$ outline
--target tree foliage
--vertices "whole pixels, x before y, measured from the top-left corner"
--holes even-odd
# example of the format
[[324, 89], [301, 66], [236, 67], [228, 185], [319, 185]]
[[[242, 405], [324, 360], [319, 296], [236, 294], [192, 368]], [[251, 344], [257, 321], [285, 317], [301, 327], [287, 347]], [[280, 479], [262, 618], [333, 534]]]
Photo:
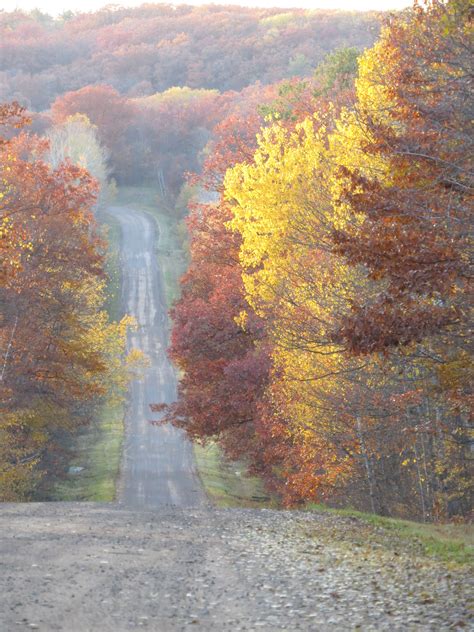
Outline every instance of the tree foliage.
[[48, 147], [45, 159], [53, 168], [57, 168], [63, 161], [69, 160], [74, 164], [83, 168], [94, 177], [99, 186], [97, 206], [104, 206], [110, 197], [112, 190], [111, 183], [109, 182], [110, 170], [108, 164], [109, 154], [100, 143], [97, 137], [97, 127], [91, 124], [86, 115], [82, 114], [76, 114], [69, 117], [62, 123], [51, 128], [46, 135], [48, 142]]
[[[260, 111], [266, 119], [252, 142], [253, 124], [237, 136], [246, 142], [225, 154], [217, 141], [207, 163], [214, 166], [214, 188], [224, 192], [219, 207], [227, 241], [226, 252], [235, 252], [233, 280], [208, 267], [211, 255], [224, 241], [203, 218], [193, 237], [191, 269], [183, 281], [183, 295], [177, 308], [172, 353], [185, 375], [176, 410], [180, 410], [179, 423], [198, 437], [218, 436], [227, 447], [240, 414], [252, 419], [246, 442], [234, 434], [249, 462], [288, 503], [322, 499], [334, 503], [349, 502], [381, 513], [433, 519], [469, 514], [470, 508], [472, 367], [468, 346], [471, 327], [469, 226], [472, 207], [472, 123], [469, 106], [472, 48], [469, 2], [432, 0], [388, 22], [375, 46], [359, 57], [357, 78], [352, 88], [356, 51], [339, 52], [329, 57], [310, 81], [287, 83]], [[244, 347], [226, 347], [215, 333], [231, 328], [232, 340], [247, 340], [254, 353], [265, 350], [267, 369], [257, 391], [241, 378], [229, 386], [224, 372], [240, 359]], [[193, 369], [210, 358], [220, 359], [225, 348], [225, 371], [212, 375], [212, 393], [202, 384], [211, 376]], [[213, 322], [214, 296], [229, 295], [232, 282], [237, 300]], [[195, 322], [203, 322], [213, 341], [212, 354], [198, 343], [204, 336], [200, 325], [192, 351], [188, 345]], [[200, 402], [197, 407], [188, 388], [191, 377]], [[249, 391], [249, 399], [234, 409], [243, 390]], [[192, 304], [193, 314], [183, 322], [182, 315]], [[226, 419], [226, 434], [219, 426], [219, 419]], [[203, 247], [207, 256], [194, 260]], [[209, 420], [200, 414], [212, 409]]]
[[[104, 300], [104, 247], [91, 213], [97, 192], [97, 184], [83, 168], [66, 161], [52, 167], [41, 159], [49, 150], [47, 142], [23, 133], [10, 140], [3, 139], [0, 149], [0, 201], [2, 264], [0, 284], [0, 415], [0, 499], [5, 500], [27, 499], [40, 482], [44, 471], [55, 471], [61, 464], [59, 449], [62, 437], [90, 419], [99, 400], [109, 394], [111, 381], [118, 387], [126, 378], [121, 368], [128, 319], [112, 324], [102, 307]], [[2, 124], [19, 123], [24, 116], [22, 109], [15, 105], [1, 107]]]
[[212, 5], [196, 7], [182, 6], [177, 10], [169, 5], [148, 4], [135, 8], [110, 6], [95, 12], [54, 19], [35, 12], [27, 14], [17, 11], [0, 15], [0, 79], [5, 99], [21, 98], [23, 105], [37, 111], [48, 109], [57, 96], [95, 84], [109, 85], [123, 95], [146, 96], [178, 86], [183, 87], [238, 91], [258, 81], [268, 84], [290, 77], [308, 73], [333, 49], [350, 45], [361, 49], [374, 43], [380, 24], [380, 14], [347, 12], [294, 10], [282, 14], [276, 9], [258, 9]]

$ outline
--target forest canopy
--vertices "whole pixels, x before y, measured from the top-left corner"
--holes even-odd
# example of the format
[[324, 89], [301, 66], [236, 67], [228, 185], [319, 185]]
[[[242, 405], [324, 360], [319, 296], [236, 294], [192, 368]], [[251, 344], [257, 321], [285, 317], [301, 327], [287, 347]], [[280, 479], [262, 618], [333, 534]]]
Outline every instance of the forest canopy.
[[66, 13], [55, 19], [38, 11], [27, 14], [22, 12], [0, 13], [0, 92], [4, 100], [17, 100], [23, 105], [35, 111], [46, 110], [59, 95], [91, 85], [105, 84], [130, 97], [148, 96], [175, 86], [182, 87], [216, 89], [222, 92], [241, 89], [258, 81], [266, 85], [289, 77], [306, 75], [320, 63], [328, 52], [340, 47], [355, 46], [361, 50], [374, 42], [379, 31], [381, 14], [352, 12], [295, 10], [283, 13], [276, 9], [255, 9], [214, 5], [200, 7], [145, 4], [137, 8], [107, 7], [95, 13], [79, 14]]

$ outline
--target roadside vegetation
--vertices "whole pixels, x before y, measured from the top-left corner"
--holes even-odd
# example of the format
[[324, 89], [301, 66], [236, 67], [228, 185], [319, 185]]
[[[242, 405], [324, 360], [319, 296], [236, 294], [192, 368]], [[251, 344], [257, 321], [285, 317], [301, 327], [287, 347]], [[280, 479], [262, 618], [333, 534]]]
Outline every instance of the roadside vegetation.
[[[348, 544], [355, 544], [359, 546], [368, 542], [379, 542], [384, 548], [410, 550], [417, 555], [436, 559], [458, 565], [474, 566], [474, 531], [472, 525], [464, 523], [458, 524], [451, 523], [445, 524], [423, 523], [386, 517], [359, 511], [350, 508], [340, 509], [331, 508], [321, 504], [308, 503], [303, 510], [318, 513], [325, 513], [351, 519], [351, 528], [346, 531], [343, 538]], [[364, 530], [364, 525], [371, 527], [370, 531]], [[315, 532], [312, 537], [320, 537]]]
[[124, 433], [124, 405], [120, 403], [112, 404], [107, 402], [101, 408], [95, 420], [86, 428], [78, 433], [70, 447], [73, 456], [68, 463], [68, 469], [64, 478], [55, 483], [50, 500], [65, 501], [83, 501], [112, 502], [116, 496], [116, 485], [118, 480]]
[[[54, 484], [49, 496], [50, 500], [65, 501], [85, 501], [108, 502], [115, 500], [117, 482], [119, 477], [124, 431], [125, 400], [106, 397], [90, 424], [80, 429], [68, 446], [71, 457], [68, 461], [66, 471]], [[105, 234], [107, 241], [106, 271], [108, 279], [107, 283], [105, 307], [112, 321], [118, 322], [122, 317], [120, 267], [120, 246], [121, 234], [119, 222], [102, 208], [97, 217]]]
[[248, 474], [246, 464], [241, 461], [232, 461], [225, 457], [224, 453], [217, 443], [210, 442], [204, 446], [197, 443], [194, 444], [194, 451], [199, 475], [208, 497], [219, 507], [241, 507], [254, 508], [263, 507], [274, 508], [278, 507], [278, 500], [270, 495], [266, 489], [262, 480]]
[[[69, 128], [66, 136], [57, 135], [55, 142], [41, 139], [27, 131], [31, 120], [19, 103], [0, 106], [0, 247], [1, 251], [0, 282], [0, 346], [2, 350], [0, 389], [0, 500], [8, 501], [50, 498], [52, 485], [63, 476], [79, 433], [100, 417], [104, 402], [108, 401], [111, 393], [118, 394], [127, 382], [126, 334], [131, 322], [128, 318], [112, 319], [105, 309], [106, 291], [104, 280], [106, 263], [106, 245], [94, 215], [100, 189], [98, 181], [81, 163], [98, 170], [104, 155], [94, 129], [84, 121]], [[84, 152], [73, 161], [76, 142], [88, 138]]]

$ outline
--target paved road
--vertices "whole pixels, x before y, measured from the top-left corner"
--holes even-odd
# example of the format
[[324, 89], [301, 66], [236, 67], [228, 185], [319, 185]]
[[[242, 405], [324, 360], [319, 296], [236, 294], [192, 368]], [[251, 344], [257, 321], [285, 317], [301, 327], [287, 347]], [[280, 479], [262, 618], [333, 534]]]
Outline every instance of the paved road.
[[186, 507], [201, 505], [206, 500], [196, 473], [192, 446], [181, 431], [170, 426], [153, 426], [148, 422], [152, 417], [148, 404], [174, 401], [176, 393], [176, 379], [175, 372], [166, 355], [168, 331], [168, 320], [163, 288], [163, 282], [156, 255], [157, 239], [157, 226], [152, 216], [144, 212], [124, 207], [113, 207], [108, 210], [120, 223], [122, 234], [121, 261], [123, 310], [136, 318], [138, 329], [129, 336], [129, 346], [140, 349], [148, 356], [150, 364], [141, 378], [134, 381], [131, 386], [127, 418], [121, 481], [119, 487], [119, 500], [124, 506], [151, 509], [167, 505]]

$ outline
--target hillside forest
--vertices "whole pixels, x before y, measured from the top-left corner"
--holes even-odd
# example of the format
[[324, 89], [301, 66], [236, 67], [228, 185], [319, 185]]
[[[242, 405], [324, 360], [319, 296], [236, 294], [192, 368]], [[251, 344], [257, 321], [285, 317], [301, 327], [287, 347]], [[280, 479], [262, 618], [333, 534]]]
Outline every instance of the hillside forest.
[[94, 13], [65, 13], [56, 19], [39, 11], [0, 13], [0, 211], [0, 500], [32, 499], [41, 494], [45, 479], [65, 469], [70, 439], [79, 428], [91, 423], [104, 399], [121, 396], [136, 357], [124, 350], [127, 332], [134, 322], [107, 313], [106, 237], [100, 223], [101, 211], [122, 187], [154, 187], [157, 201], [179, 227], [189, 266], [180, 283], [180, 296], [171, 310], [172, 328], [169, 354], [182, 376], [175, 404], [150, 403], [156, 423], [172, 422], [197, 442], [217, 442], [227, 458], [242, 461], [286, 507], [317, 502], [426, 521], [466, 520], [472, 511], [472, 361], [471, 348], [472, 74], [472, 4], [467, 0], [426, 0], [399, 14], [146, 4], [134, 9], [111, 6]]

